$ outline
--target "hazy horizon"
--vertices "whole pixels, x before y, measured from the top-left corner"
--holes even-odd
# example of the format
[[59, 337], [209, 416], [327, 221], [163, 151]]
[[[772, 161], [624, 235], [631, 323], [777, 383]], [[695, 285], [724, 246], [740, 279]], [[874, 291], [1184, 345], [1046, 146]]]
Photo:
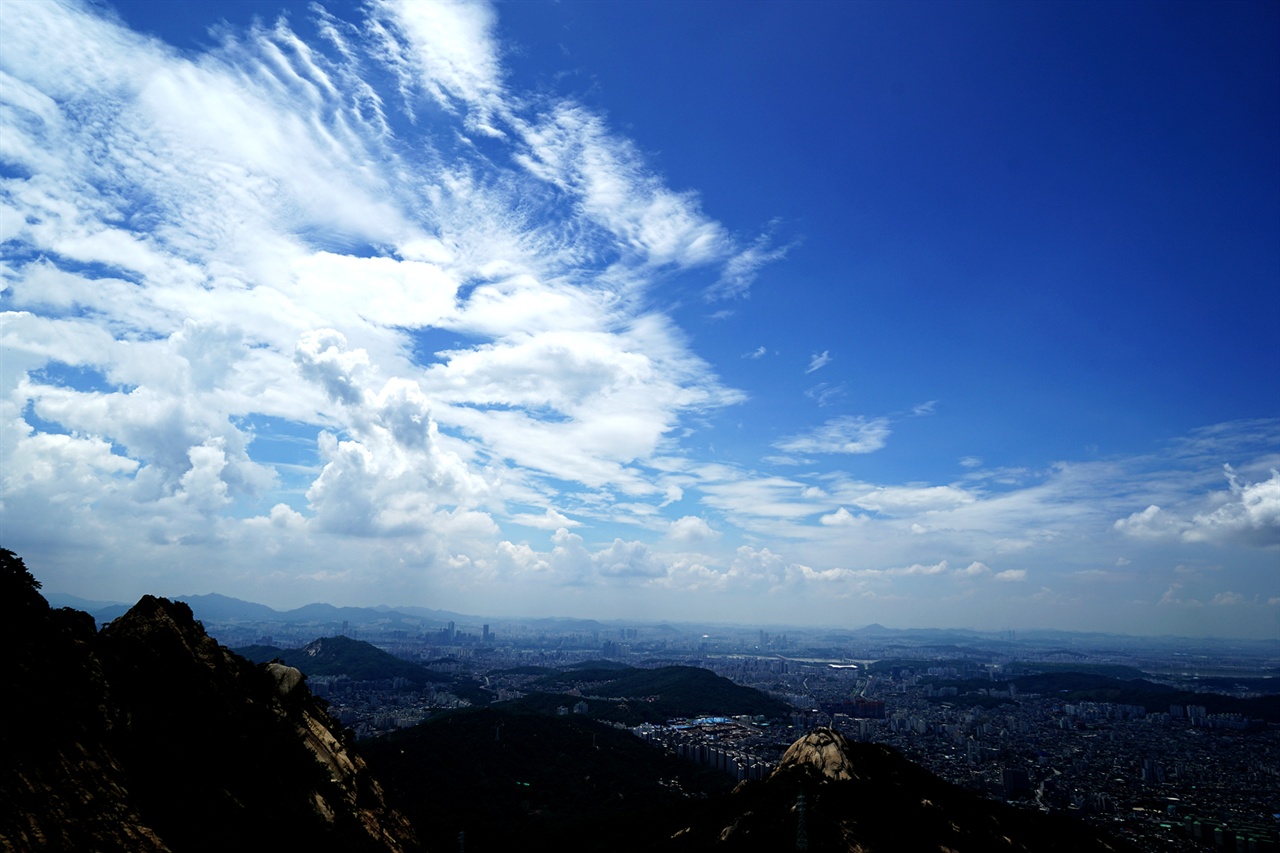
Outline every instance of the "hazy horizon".
[[[428, 610], [465, 619], [518, 622], [595, 622], [603, 624], [663, 625], [697, 628], [718, 628], [749, 631], [761, 630], [860, 632], [875, 628], [898, 633], [959, 633], [986, 636], [1014, 635], [1011, 639], [1042, 634], [1055, 635], [1098, 636], [1137, 641], [1195, 641], [1280, 643], [1280, 637], [1256, 637], [1204, 634], [1198, 635], [1140, 633], [1120, 631], [1096, 631], [1035, 626], [1020, 628], [981, 628], [962, 624], [942, 625], [919, 625], [883, 624], [879, 622], [845, 623], [740, 622], [721, 619], [667, 619], [659, 617], [641, 618], [622, 616], [605, 617], [573, 616], [554, 613], [468, 612], [422, 604], [384, 602], [376, 605], [353, 605], [324, 601], [309, 601], [303, 604], [280, 607], [214, 592], [202, 593], [150, 593], [162, 598], [187, 601], [213, 595], [247, 604], [265, 606], [282, 615], [308, 607], [320, 605], [341, 609], [350, 607], [391, 612], [411, 610]], [[104, 607], [132, 607], [137, 601], [103, 601], [85, 600], [74, 594], [56, 590], [41, 589], [42, 594], [59, 602], [72, 601], [68, 606], [75, 606], [75, 600]], [[61, 606], [51, 601], [51, 606]]]
[[17, 553], [46, 588], [101, 601], [203, 589], [285, 610], [315, 602], [645, 621], [1099, 631], [1126, 635], [1280, 638], [1280, 6], [1269, 4], [468, 3], [80, 2], [0, 3], [0, 545]]

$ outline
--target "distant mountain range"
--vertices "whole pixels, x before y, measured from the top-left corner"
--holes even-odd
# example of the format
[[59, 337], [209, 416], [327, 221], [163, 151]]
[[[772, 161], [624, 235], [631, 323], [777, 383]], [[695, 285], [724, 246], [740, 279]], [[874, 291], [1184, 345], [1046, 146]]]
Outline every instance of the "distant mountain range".
[[[223, 622], [260, 622], [338, 624], [345, 621], [354, 626], [400, 622], [415, 626], [425, 622], [441, 627], [449, 622], [474, 625], [487, 622], [518, 622], [529, 627], [564, 632], [601, 632], [621, 626], [645, 626], [648, 630], [676, 632], [712, 628], [786, 630], [797, 626], [694, 623], [645, 622], [634, 620], [602, 620], [568, 617], [509, 617], [487, 616], [407, 605], [359, 607], [314, 603], [282, 612], [268, 606], [215, 593], [177, 596], [171, 600], [186, 602], [200, 620]], [[1252, 647], [1270, 654], [1280, 653], [1280, 638], [1248, 640], [1222, 638], [1146, 637], [1048, 629], [1037, 629], [1012, 632], [954, 628], [890, 628], [874, 622], [861, 628], [807, 627], [799, 629], [822, 636], [832, 645], [841, 645], [855, 639], [874, 639], [891, 646], [895, 640], [921, 648], [962, 653], [975, 642], [987, 647], [1028, 642], [1104, 646], [1110, 641], [1121, 647], [1134, 644], [1193, 643], [1201, 650]], [[72, 607], [92, 614], [100, 625], [124, 614], [131, 604], [86, 599], [67, 593], [48, 593], [45, 597], [52, 607]]]
[[[268, 606], [215, 593], [200, 595], [178, 596], [173, 599], [189, 605], [197, 619], [202, 621], [242, 623], [259, 622], [340, 624], [345, 621], [354, 626], [395, 622], [417, 625], [424, 620], [442, 625], [452, 622], [480, 621], [476, 618], [448, 611], [416, 607], [393, 609], [389, 607], [339, 607], [325, 603], [314, 603], [286, 611], [278, 611]], [[51, 605], [72, 607], [90, 613], [101, 625], [126, 613], [132, 605], [119, 603], [91, 601], [66, 594], [51, 594], [47, 599]]]

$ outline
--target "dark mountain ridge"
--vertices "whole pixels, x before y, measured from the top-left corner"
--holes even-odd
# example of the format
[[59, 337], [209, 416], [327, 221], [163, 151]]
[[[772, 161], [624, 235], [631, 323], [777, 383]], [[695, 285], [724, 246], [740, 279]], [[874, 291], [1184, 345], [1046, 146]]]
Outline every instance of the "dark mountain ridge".
[[252, 849], [411, 851], [419, 847], [408, 822], [387, 803], [381, 788], [295, 669], [278, 664], [258, 667], [220, 646], [205, 633], [186, 604], [147, 596], [101, 631], [80, 610], [51, 610], [20, 557], [0, 548], [0, 640], [13, 663], [0, 670], [0, 690], [12, 715], [0, 734], [0, 847], [6, 850], [189, 851]]

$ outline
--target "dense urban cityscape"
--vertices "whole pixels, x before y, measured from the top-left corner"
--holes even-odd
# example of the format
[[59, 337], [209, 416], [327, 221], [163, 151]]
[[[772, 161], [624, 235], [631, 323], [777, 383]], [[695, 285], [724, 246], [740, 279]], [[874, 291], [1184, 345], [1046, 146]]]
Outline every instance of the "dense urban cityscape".
[[[309, 675], [310, 689], [329, 703], [330, 713], [362, 739], [410, 727], [446, 709], [518, 700], [546, 691], [546, 672], [561, 672], [562, 697], [553, 714], [586, 714], [625, 728], [654, 745], [743, 779], [763, 777], [797, 736], [818, 726], [834, 726], [851, 739], [887, 744], [946, 780], [973, 792], [1030, 809], [1076, 815], [1148, 850], [1280, 850], [1280, 720], [1275, 716], [1279, 657], [1274, 643], [1068, 634], [985, 634], [963, 631], [819, 630], [658, 624], [605, 624], [588, 620], [476, 620], [460, 615], [316, 607], [313, 613], [276, 620], [205, 616], [205, 626], [221, 643], [261, 659], [331, 636], [363, 641], [425, 668], [424, 678], [363, 678], [346, 673]], [[600, 668], [696, 666], [786, 702], [790, 716], [738, 715], [638, 722], [632, 710], [647, 697], [602, 695], [596, 690]], [[190, 599], [197, 613], [211, 612], [234, 601], [213, 596]]]

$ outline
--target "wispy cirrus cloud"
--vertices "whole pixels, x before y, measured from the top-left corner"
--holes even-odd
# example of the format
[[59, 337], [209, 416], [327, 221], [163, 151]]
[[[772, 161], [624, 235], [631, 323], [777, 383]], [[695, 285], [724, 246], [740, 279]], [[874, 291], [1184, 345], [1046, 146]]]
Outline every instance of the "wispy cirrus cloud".
[[792, 453], [859, 454], [870, 453], [883, 448], [891, 432], [887, 419], [845, 416], [831, 419], [813, 431], [784, 438], [774, 443], [775, 448]]
[[827, 383], [820, 383], [805, 390], [805, 396], [815, 401], [819, 407], [826, 407], [848, 394], [845, 383], [839, 383], [834, 385]]
[[[307, 44], [283, 18], [225, 38], [205, 53], [184, 56], [78, 4], [23, 5], [6, 14], [4, 158], [17, 172], [3, 184], [5, 335], [14, 357], [7, 360], [5, 456], [30, 466], [76, 464], [101, 473], [77, 483], [85, 494], [65, 507], [87, 507], [110, 493], [123, 514], [200, 490], [185, 505], [199, 515], [254, 512], [245, 501], [285, 498], [269, 515], [287, 526], [364, 535], [410, 535], [443, 513], [502, 514], [507, 503], [544, 506], [556, 498], [545, 477], [571, 484], [589, 507], [591, 489], [617, 489], [633, 495], [666, 494], [635, 469], [686, 416], [742, 400], [691, 352], [667, 317], [629, 309], [617, 296], [643, 290], [669, 267], [724, 266], [739, 288], [780, 250], [738, 241], [700, 210], [695, 194], [672, 191], [598, 115], [567, 99], [525, 99], [505, 82], [492, 8], [484, 4], [378, 4], [351, 22], [313, 9], [320, 41]], [[250, 423], [266, 417], [310, 433], [313, 480], [285, 491], [273, 465], [256, 457]], [[504, 167], [456, 142], [455, 127], [398, 135], [426, 99], [457, 118], [459, 130], [507, 145], [512, 166]], [[110, 378], [116, 390], [87, 390], [43, 368], [74, 363]], [[419, 352], [418, 335], [433, 332], [467, 336], [471, 343]], [[542, 516], [513, 512], [516, 521], [570, 526], [564, 513], [547, 506]], [[498, 530], [491, 521], [468, 527], [470, 541]], [[536, 218], [523, 212], [539, 198], [545, 202]], [[237, 521], [220, 522], [234, 539]], [[551, 204], [559, 192], [575, 202]]]
[[806, 374], [814, 372], [826, 366], [833, 359], [828, 350], [822, 352], [813, 354], [809, 364], [805, 370]]
[[[131, 30], [96, 6], [72, 2], [7, 4], [0, 53], [0, 339], [0, 511], [11, 546], [100, 598], [146, 591], [230, 590], [280, 603], [397, 595], [487, 602], [496, 587], [507, 610], [535, 600], [554, 610], [568, 589], [589, 609], [587, 590], [626, 587], [628, 602], [678, 607], [701, 591], [750, 613], [846, 620], [829, 602], [868, 594], [926, 604], [959, 588], [980, 590], [994, 605], [1011, 601], [1031, 573], [1050, 602], [1061, 579], [1130, 561], [1113, 586], [1154, 603], [1173, 582], [1162, 575], [1174, 562], [1251, 564], [1277, 543], [1275, 423], [1218, 424], [1146, 455], [988, 470], [962, 446], [945, 451], [968, 471], [954, 481], [889, 476], [874, 463], [911, 450], [888, 443], [897, 418], [841, 416], [773, 440], [774, 457], [736, 441], [718, 415], [748, 401], [651, 294], [673, 280], [712, 301], [744, 297], [765, 265], [782, 262], [793, 246], [773, 233], [743, 237], [715, 218], [696, 191], [673, 187], [603, 113], [553, 92], [520, 90], [505, 64], [496, 7], [481, 3], [396, 3], [377, 0], [342, 18], [318, 8], [210, 35], [207, 49], [182, 51]], [[1213, 582], [1209, 573], [1178, 575], [1178, 600], [1215, 601], [1238, 613], [1274, 606], [1256, 574]], [[734, 341], [722, 369], [764, 374], [766, 349]], [[851, 378], [807, 391], [823, 407], [859, 388]], [[143, 589], [174, 565], [189, 566], [169, 590]], [[935, 404], [901, 402], [895, 411], [934, 415]], [[811, 355], [806, 375], [833, 362], [827, 349]]]

